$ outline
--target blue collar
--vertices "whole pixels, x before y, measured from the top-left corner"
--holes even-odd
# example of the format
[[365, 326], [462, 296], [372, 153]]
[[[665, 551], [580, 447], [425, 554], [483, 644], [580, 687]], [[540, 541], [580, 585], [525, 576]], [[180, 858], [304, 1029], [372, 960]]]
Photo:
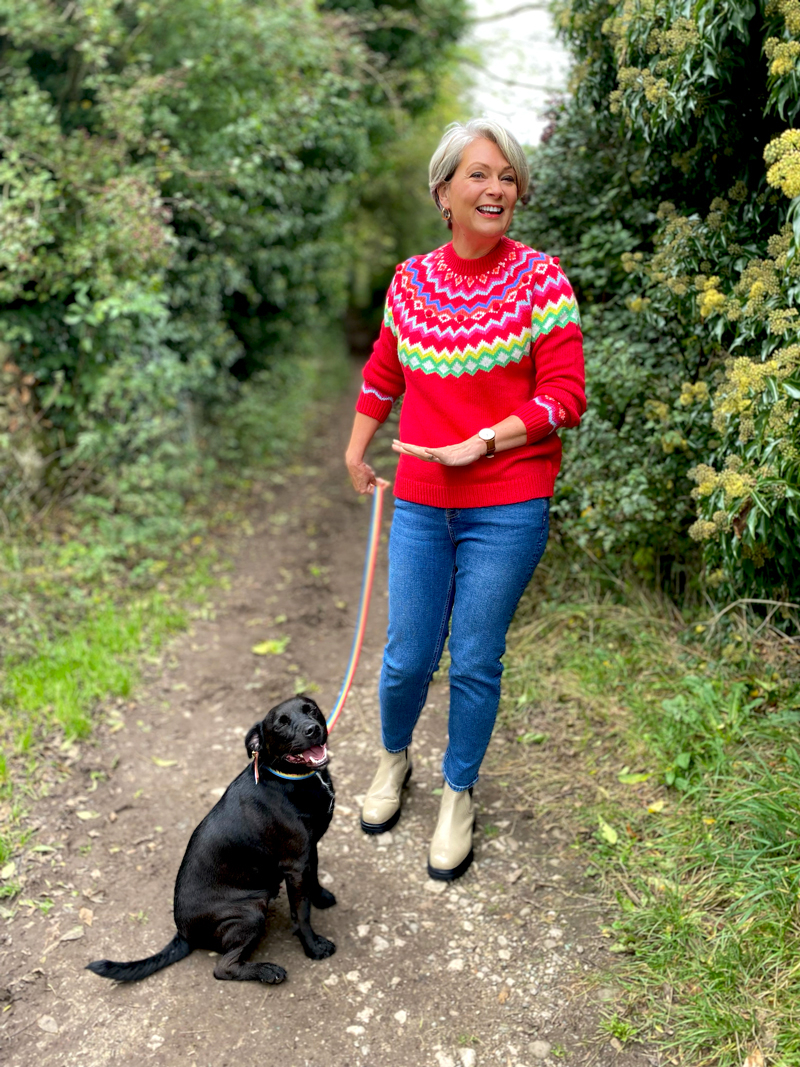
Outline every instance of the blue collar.
[[314, 771], [307, 773], [298, 775], [290, 774], [278, 771], [268, 766], [267, 770], [272, 774], [280, 778], [295, 781], [304, 780], [314, 776], [318, 772]]

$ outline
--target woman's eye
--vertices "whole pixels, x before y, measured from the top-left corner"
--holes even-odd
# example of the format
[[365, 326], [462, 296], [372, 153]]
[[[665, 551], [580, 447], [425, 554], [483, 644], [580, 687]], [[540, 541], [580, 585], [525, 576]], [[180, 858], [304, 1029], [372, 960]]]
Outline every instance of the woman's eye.
[[474, 172], [469, 176], [473, 177], [480, 178], [484, 177], [483, 173], [481, 172]]

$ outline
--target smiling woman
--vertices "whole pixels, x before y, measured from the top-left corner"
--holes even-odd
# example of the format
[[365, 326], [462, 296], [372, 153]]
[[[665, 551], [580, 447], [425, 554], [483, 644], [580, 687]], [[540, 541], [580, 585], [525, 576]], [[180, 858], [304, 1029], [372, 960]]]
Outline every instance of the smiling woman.
[[452, 880], [465, 872], [472, 861], [473, 787], [490, 738], [498, 706], [506, 630], [543, 551], [548, 535], [549, 500], [560, 463], [559, 428], [577, 425], [585, 408], [582, 339], [574, 294], [557, 260], [506, 237], [518, 201], [527, 193], [529, 174], [523, 150], [510, 133], [492, 121], [450, 125], [430, 163], [430, 192], [453, 234], [451, 243], [398, 265], [387, 296], [384, 324], [366, 367], [346, 461], [355, 490], [371, 494], [378, 479], [364, 459], [367, 446], [399, 396], [405, 393], [399, 435], [392, 447], [400, 456], [394, 490], [396, 501], [389, 551], [389, 630], [380, 683], [383, 753], [362, 809], [361, 826], [369, 834], [389, 830], [400, 816], [402, 790], [411, 773], [408, 746], [449, 632], [451, 656], [449, 741], [443, 762], [444, 786], [440, 814], [429, 852], [428, 873], [433, 879]]
[[462, 126], [456, 122], [449, 127], [430, 163], [430, 192], [453, 233], [453, 249], [464, 258], [476, 258], [491, 250], [510, 225], [517, 200], [526, 196], [529, 182], [529, 170], [527, 160], [520, 146], [504, 128], [487, 120], [473, 121]]

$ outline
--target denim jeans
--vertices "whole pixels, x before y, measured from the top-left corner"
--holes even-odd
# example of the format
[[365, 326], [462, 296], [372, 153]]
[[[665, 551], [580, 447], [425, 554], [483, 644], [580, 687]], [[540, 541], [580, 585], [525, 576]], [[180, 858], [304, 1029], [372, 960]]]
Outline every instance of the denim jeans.
[[442, 767], [445, 780], [457, 792], [474, 785], [492, 733], [498, 707], [506, 633], [518, 603], [545, 549], [549, 527], [549, 498], [539, 498], [519, 503], [485, 507], [446, 509], [396, 500], [389, 545], [389, 627], [380, 680], [380, 699], [383, 745], [390, 753], [408, 748], [450, 629], [450, 685], [449, 740]]

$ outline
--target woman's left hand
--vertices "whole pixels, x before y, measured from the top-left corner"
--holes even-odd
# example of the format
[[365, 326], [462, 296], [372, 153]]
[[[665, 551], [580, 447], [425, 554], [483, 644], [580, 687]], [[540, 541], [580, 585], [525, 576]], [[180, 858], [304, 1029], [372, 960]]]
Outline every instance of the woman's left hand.
[[457, 444], [435, 448], [431, 448], [403, 443], [395, 438], [392, 444], [393, 450], [401, 454], [411, 455], [428, 462], [434, 462], [449, 466], [463, 466], [471, 464], [486, 454], [486, 443], [477, 435]]

